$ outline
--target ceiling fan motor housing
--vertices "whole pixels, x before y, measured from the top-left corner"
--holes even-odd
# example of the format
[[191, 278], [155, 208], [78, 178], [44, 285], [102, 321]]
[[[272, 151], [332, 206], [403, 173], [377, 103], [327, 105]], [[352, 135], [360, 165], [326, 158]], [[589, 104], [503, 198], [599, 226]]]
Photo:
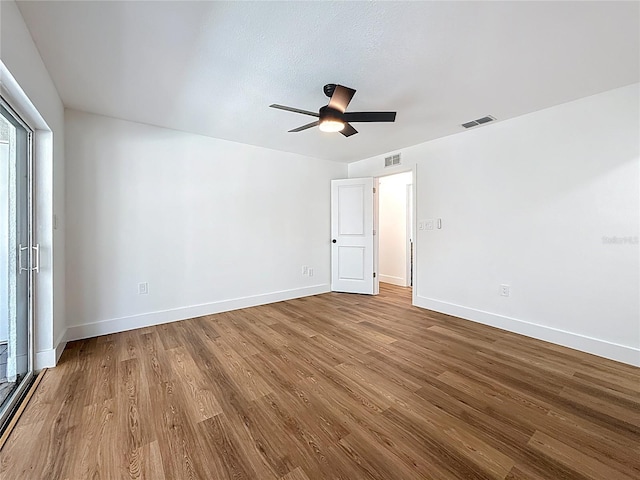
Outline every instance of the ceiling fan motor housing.
[[342, 113], [338, 110], [325, 106], [320, 108], [319, 113], [319, 117], [320, 121], [331, 121], [344, 122], [344, 117]]
[[336, 84], [326, 84], [323, 88], [324, 92], [327, 97], [331, 98], [335, 90], [336, 86]]

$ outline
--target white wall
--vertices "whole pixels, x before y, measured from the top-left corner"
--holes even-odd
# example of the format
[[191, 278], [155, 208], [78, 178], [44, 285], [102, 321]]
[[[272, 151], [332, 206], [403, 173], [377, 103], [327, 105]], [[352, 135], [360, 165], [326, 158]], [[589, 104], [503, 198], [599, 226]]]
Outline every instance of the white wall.
[[[329, 263], [330, 179], [347, 177], [347, 165], [74, 111], [66, 110], [67, 179], [67, 298], [69, 325], [68, 339], [79, 338], [278, 300], [329, 291], [330, 281]], [[149, 294], [140, 296], [136, 290], [139, 282], [148, 282]], [[302, 276], [302, 264], [314, 268], [314, 277]]]
[[[65, 294], [64, 181], [64, 109], [62, 103], [19, 11], [14, 1], [0, 1], [0, 57], [8, 72], [2, 74], [3, 93], [36, 130], [35, 143], [36, 197], [36, 240], [41, 245], [40, 274], [36, 276], [36, 317], [35, 334], [36, 368], [54, 366], [64, 345], [61, 340], [65, 330]], [[57, 214], [59, 229], [53, 230], [53, 213]]]
[[[638, 243], [640, 210], [639, 85], [635, 84], [502, 122], [498, 122], [402, 150], [403, 170], [416, 163], [417, 220], [442, 217], [443, 230], [417, 231], [417, 281], [414, 290], [416, 304], [640, 366], [640, 249]], [[349, 177], [383, 174], [383, 155], [349, 165]], [[511, 296], [499, 295], [499, 284], [510, 284]], [[619, 243], [610, 243], [615, 236]]]
[[407, 223], [408, 209], [407, 187], [412, 184], [412, 172], [407, 172], [379, 178], [379, 194], [378, 198], [379, 204], [379, 222], [378, 226], [379, 234], [379, 281], [401, 286], [410, 286], [407, 257], [408, 253], [408, 227]]

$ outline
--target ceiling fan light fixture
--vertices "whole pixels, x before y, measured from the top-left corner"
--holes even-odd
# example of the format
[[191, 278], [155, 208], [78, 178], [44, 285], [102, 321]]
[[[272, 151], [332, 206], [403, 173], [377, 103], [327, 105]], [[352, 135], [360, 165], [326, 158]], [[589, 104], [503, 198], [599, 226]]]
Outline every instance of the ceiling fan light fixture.
[[324, 132], [338, 132], [342, 131], [345, 127], [345, 123], [341, 121], [335, 120], [323, 120], [319, 125], [319, 129]]

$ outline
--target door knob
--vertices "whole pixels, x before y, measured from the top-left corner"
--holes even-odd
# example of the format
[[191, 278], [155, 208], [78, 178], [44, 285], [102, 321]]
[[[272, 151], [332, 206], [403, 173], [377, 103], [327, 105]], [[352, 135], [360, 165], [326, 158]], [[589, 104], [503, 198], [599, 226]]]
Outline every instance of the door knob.
[[336, 239], [332, 239], [332, 243], [337, 243], [337, 240]]

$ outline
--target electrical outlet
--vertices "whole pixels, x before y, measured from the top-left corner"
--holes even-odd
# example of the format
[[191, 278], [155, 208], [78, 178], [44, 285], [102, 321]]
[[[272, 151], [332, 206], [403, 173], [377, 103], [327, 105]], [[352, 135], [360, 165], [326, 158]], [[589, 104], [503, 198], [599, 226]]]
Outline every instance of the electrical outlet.
[[500, 287], [500, 295], [502, 296], [509, 297], [510, 295], [510, 286], [505, 284], [501, 284]]
[[309, 267], [307, 266], [302, 266], [302, 275], [306, 276], [308, 273]]
[[148, 286], [148, 282], [138, 283], [138, 294], [143, 295], [145, 295], [149, 293]]
[[421, 221], [419, 222], [418, 223], [418, 229], [420, 230], [424, 230], [425, 226], [424, 228], [424, 223], [425, 222]]
[[425, 228], [428, 230], [433, 230], [434, 228], [434, 221], [431, 219], [430, 219], [425, 222]]
[[312, 277], [313, 275], [313, 268], [308, 268], [308, 273], [309, 277]]

